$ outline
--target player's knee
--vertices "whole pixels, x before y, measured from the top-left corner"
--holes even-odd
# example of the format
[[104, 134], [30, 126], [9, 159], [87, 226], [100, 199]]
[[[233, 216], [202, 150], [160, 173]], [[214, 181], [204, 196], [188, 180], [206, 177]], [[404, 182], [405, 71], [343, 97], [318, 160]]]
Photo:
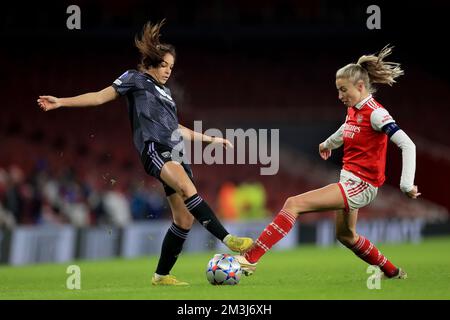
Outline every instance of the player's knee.
[[190, 230], [191, 229], [194, 222], [194, 218], [193, 216], [189, 214], [190, 215], [184, 215], [181, 217], [175, 217], [174, 219], [174, 223], [179, 227], [186, 230]]
[[302, 211], [302, 199], [298, 197], [288, 197], [283, 207], [283, 209], [290, 213], [295, 214], [300, 214]]
[[338, 232], [336, 235], [337, 240], [345, 246], [347, 247], [351, 247], [356, 243], [357, 237], [355, 232], [350, 232], [342, 233]]
[[182, 200], [186, 200], [190, 197], [197, 193], [196, 187], [191, 184], [192, 183], [182, 182], [177, 182], [177, 193], [184, 199]]
[[293, 197], [288, 197], [285, 202], [283, 208], [283, 209], [287, 209], [286, 210], [295, 206], [294, 205], [295, 202]]

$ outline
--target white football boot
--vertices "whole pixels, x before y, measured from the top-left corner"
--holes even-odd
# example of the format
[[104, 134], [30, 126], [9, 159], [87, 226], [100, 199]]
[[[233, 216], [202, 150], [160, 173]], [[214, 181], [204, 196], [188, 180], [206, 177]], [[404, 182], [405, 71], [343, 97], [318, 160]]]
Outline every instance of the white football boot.
[[402, 268], [398, 268], [398, 274], [392, 277], [388, 277], [382, 270], [378, 268], [378, 270], [377, 277], [378, 277], [382, 280], [399, 279], [407, 279], [407, 274]]
[[242, 272], [245, 276], [249, 276], [253, 274], [256, 270], [256, 267], [257, 263], [251, 263], [242, 255], [235, 255], [234, 257], [239, 263], [241, 267]]

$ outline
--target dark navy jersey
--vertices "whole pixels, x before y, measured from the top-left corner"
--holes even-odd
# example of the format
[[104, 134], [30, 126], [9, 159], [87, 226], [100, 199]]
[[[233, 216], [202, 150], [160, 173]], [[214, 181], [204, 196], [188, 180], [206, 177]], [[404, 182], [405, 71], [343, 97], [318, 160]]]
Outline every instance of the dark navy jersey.
[[177, 145], [182, 145], [182, 136], [177, 132], [178, 126], [177, 109], [174, 100], [172, 99], [170, 90], [156, 82], [149, 74], [143, 73], [136, 70], [128, 70], [115, 80], [112, 85], [119, 95], [126, 96], [128, 104], [128, 112], [132, 130], [134, 144], [141, 155], [147, 141], [153, 141], [169, 147], [173, 148]]

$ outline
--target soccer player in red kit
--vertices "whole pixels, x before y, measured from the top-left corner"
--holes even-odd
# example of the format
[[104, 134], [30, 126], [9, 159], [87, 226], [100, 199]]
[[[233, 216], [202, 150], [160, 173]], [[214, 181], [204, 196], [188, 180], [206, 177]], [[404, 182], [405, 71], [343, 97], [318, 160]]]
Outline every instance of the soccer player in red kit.
[[414, 182], [415, 168], [415, 145], [405, 132], [401, 130], [389, 113], [372, 95], [375, 91], [373, 84], [378, 83], [392, 85], [403, 72], [398, 63], [383, 61], [391, 52], [391, 47], [385, 47], [376, 55], [364, 55], [355, 63], [349, 64], [338, 70], [336, 76], [336, 86], [339, 93], [339, 98], [347, 108], [347, 114], [345, 122], [336, 132], [318, 146], [320, 155], [325, 161], [329, 158], [333, 149], [344, 146], [343, 166], [340, 176], [340, 181], [287, 199], [282, 209], [270, 224], [263, 231], [251, 249], [236, 257], [246, 275], [252, 274], [260, 258], [276, 243], [287, 235], [299, 215], [310, 212], [336, 210], [336, 237], [344, 245], [351, 250], [360, 258], [371, 265], [376, 265], [382, 270], [380, 277], [403, 279], [407, 277], [406, 272], [392, 263], [366, 238], [356, 232], [358, 209], [366, 206], [374, 200], [378, 189], [385, 180], [385, 167], [388, 138], [402, 150], [402, 171], [400, 188], [409, 198], [416, 199], [420, 194]]

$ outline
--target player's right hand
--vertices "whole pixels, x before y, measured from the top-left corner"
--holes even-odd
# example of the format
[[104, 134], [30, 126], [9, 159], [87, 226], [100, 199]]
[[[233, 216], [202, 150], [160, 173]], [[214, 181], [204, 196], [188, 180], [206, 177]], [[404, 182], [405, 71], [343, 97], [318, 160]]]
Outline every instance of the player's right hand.
[[39, 96], [39, 100], [38, 98], [37, 100], [39, 107], [45, 111], [47, 111], [59, 108], [61, 105], [58, 98], [53, 96]]
[[324, 143], [321, 143], [319, 146], [319, 153], [322, 159], [327, 160], [331, 155], [331, 149], [325, 148]]

